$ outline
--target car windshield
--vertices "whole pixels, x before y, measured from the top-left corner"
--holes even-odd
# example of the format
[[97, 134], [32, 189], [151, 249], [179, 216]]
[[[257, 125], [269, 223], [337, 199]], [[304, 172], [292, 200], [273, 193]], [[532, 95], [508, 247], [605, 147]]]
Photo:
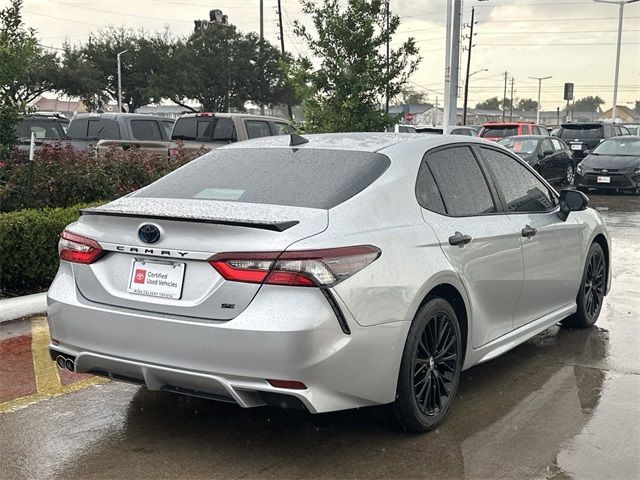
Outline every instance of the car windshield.
[[499, 141], [498, 143], [512, 150], [513, 152], [523, 154], [528, 154], [533, 153], [536, 149], [539, 140], [533, 139], [510, 138], [506, 138]]
[[621, 155], [640, 156], [640, 138], [638, 139], [610, 139], [606, 140], [597, 146], [593, 151], [594, 154], [601, 155]]
[[136, 193], [134, 197], [217, 200], [328, 209], [344, 202], [374, 182], [391, 165], [388, 156], [376, 153], [352, 151], [312, 149], [265, 149], [244, 148], [216, 150], [195, 160]]
[[560, 133], [560, 138], [565, 139], [598, 139], [603, 137], [603, 130], [602, 126], [586, 125], [588, 126], [564, 126]]
[[502, 138], [512, 136], [517, 134], [517, 126], [486, 126], [483, 130], [481, 137]]

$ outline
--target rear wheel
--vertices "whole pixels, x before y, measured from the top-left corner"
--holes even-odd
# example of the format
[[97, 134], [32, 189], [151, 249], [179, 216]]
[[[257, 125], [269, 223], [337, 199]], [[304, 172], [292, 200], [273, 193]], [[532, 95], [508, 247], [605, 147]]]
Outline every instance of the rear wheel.
[[462, 365], [462, 346], [460, 329], [456, 313], [450, 304], [442, 298], [437, 297], [430, 300], [420, 308], [410, 328], [403, 354], [398, 381], [396, 399], [393, 405], [396, 420], [405, 431], [424, 432], [435, 428], [442, 423], [452, 406], [459, 382]]
[[602, 307], [606, 285], [606, 275], [607, 269], [606, 260], [602, 248], [598, 243], [594, 242], [591, 246], [588, 254], [579, 292], [577, 298], [577, 312], [563, 321], [563, 324], [574, 327], [581, 328], [585, 328], [594, 325], [598, 318]]

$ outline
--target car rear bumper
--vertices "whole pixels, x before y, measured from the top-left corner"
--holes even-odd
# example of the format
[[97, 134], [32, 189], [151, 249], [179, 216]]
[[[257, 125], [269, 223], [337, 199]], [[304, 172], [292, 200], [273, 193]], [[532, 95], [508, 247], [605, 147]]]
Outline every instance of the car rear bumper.
[[[251, 304], [233, 320], [221, 322], [155, 314], [92, 303], [83, 298], [76, 288], [71, 274], [61, 269], [48, 293], [48, 318], [52, 340], [50, 347], [52, 359], [61, 354], [74, 359], [76, 372], [87, 372], [141, 384], [153, 390], [165, 390], [234, 402], [245, 408], [270, 404], [269, 398], [281, 395], [296, 399], [312, 413], [318, 413], [392, 402], [394, 398], [400, 361], [410, 322], [395, 322], [372, 327], [361, 327], [347, 315], [351, 334], [343, 332], [332, 308], [320, 290], [300, 287], [263, 286]], [[299, 381], [308, 388], [298, 390], [273, 387], [266, 379]]]

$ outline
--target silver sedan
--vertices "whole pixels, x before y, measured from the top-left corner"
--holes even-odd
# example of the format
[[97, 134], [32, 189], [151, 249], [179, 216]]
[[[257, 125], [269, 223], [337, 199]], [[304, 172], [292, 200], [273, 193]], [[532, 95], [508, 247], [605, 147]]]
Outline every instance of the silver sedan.
[[528, 165], [499, 145], [468, 137], [400, 134], [337, 134], [273, 137], [244, 142], [213, 151], [144, 188], [104, 206], [84, 210], [78, 221], [68, 226], [59, 238], [60, 268], [48, 294], [52, 358], [63, 368], [136, 383], [153, 389], [234, 402], [243, 407], [274, 405], [317, 413], [382, 404], [404, 429], [423, 432], [439, 425], [451, 409], [462, 370], [498, 356], [558, 322], [584, 328], [595, 324], [610, 284], [610, 240], [602, 220], [582, 192], [565, 190], [558, 193]]

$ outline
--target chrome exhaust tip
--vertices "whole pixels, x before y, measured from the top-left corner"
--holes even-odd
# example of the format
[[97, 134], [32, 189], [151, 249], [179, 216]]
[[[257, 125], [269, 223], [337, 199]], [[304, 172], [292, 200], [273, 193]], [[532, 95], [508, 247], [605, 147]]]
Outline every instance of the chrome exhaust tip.
[[66, 359], [65, 362], [65, 367], [68, 371], [75, 372], [75, 363], [74, 361], [70, 359]]
[[58, 355], [55, 360], [58, 367], [58, 368], [63, 369], [67, 368], [66, 367], [66, 364], [65, 359], [62, 355]]

